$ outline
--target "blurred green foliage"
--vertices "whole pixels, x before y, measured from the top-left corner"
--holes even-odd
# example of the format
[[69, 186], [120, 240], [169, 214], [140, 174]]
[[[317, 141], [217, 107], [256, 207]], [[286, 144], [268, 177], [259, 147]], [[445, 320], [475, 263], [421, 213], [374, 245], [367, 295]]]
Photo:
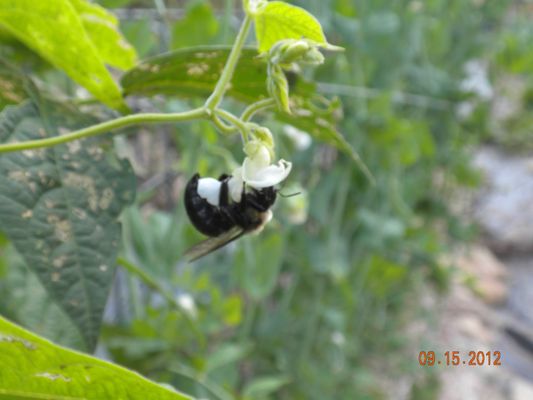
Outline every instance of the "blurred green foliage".
[[[304, 187], [304, 196], [278, 200], [274, 220], [260, 236], [247, 237], [191, 266], [183, 264], [182, 253], [201, 238], [187, 220], [181, 200], [172, 209], [153, 210], [157, 203], [156, 188], [141, 186], [137, 204], [123, 214], [123, 255], [159, 281], [177, 300], [179, 308], [170, 307], [160, 294], [145, 287], [136, 277], [120, 271], [100, 346], [112, 359], [159, 381], [167, 382], [185, 392], [207, 399], [383, 399], [395, 388], [386, 384], [405, 374], [417, 380], [412, 397], [420, 399], [437, 384], [434, 376], [422, 377], [410, 348], [413, 340], [404, 333], [406, 326], [423, 312], [418, 297], [428, 286], [437, 291], [446, 289], [450, 270], [438, 260], [455, 240], [469, 240], [472, 231], [448, 211], [454, 187], [476, 185], [479, 176], [470, 167], [468, 150], [486, 138], [525, 144], [531, 126], [533, 38], [528, 5], [510, 0], [490, 1], [454, 0], [312, 0], [291, 2], [318, 16], [330, 43], [345, 47], [345, 53], [331, 55], [317, 71], [302, 71], [305, 77], [318, 81], [318, 88], [324, 95], [341, 97], [344, 116], [338, 127], [375, 175], [377, 183], [372, 186], [349, 157], [315, 140], [307, 144], [304, 133], [292, 131], [273, 117], [263, 115], [277, 138], [279, 156], [294, 162], [289, 185]], [[227, 44], [235, 30], [238, 1], [182, 1], [183, 19], [161, 18], [163, 1], [101, 0], [102, 5], [154, 11], [122, 22], [122, 30], [142, 58], [168, 50], [196, 45]], [[209, 124], [199, 123], [167, 128], [166, 148], [175, 155], [169, 164], [179, 189], [194, 172], [215, 177], [241, 163], [240, 140], [218, 135]], [[487, 79], [494, 88], [504, 87], [516, 106], [513, 113], [495, 121], [494, 100], [464, 87], [467, 63], [475, 60], [487, 66]], [[0, 258], [0, 289], [4, 298], [0, 310], [17, 319], [25, 312], [17, 306], [20, 296], [12, 285], [18, 273]], [[7, 41], [1, 51], [19, 55], [44, 83], [50, 82], [50, 66], [25, 56], [27, 49]], [[160, 111], [181, 111], [189, 104], [171, 97], [151, 100], [150, 106]], [[116, 141], [121, 151], [134, 153], [135, 142]], [[518, 95], [509, 82], [520, 81]], [[177, 4], [167, 0], [167, 11]], [[65, 83], [63, 91], [73, 90]], [[242, 106], [229, 102], [237, 110]]]

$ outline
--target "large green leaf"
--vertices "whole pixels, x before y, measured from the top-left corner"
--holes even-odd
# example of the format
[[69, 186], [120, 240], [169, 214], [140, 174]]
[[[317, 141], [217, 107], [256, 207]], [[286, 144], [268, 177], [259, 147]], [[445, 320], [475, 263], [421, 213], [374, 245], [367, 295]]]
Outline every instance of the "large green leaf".
[[267, 4], [258, 14], [254, 16], [255, 22], [256, 37], [258, 42], [258, 48], [261, 53], [266, 52], [276, 43], [281, 40], [288, 39], [299, 39], [304, 38], [312, 40], [320, 44], [326, 45], [327, 42], [321, 26], [317, 19], [305, 10], [299, 7], [295, 6], [279, 1], [272, 1]]
[[[88, 90], [97, 98], [109, 106], [118, 109], [125, 108], [118, 85], [114, 81], [104, 63], [106, 61], [113, 65], [128, 67], [132, 64], [131, 49], [121, 41], [117, 41], [118, 33], [113, 35], [114, 26], [110, 16], [102, 9], [98, 9], [79, 0], [51, 0], [44, 1], [23, 0], [0, 0], [0, 24], [20, 40], [56, 67], [62, 69], [73, 79]], [[117, 59], [126, 55], [125, 60], [120, 63]]]
[[60, 347], [21, 328], [0, 317], [0, 399], [26, 399], [73, 400], [78, 399], [97, 400], [108, 399], [123, 400], [127, 399], [158, 400], [184, 400], [192, 398], [180, 393], [152, 382], [133, 372], [108, 362]]
[[37, 332], [41, 335], [59, 344], [73, 348], [84, 348], [85, 344], [81, 334], [62, 308], [51, 297], [41, 283], [35, 273], [26, 266], [23, 259], [10, 244], [4, 251], [2, 255], [8, 266], [7, 273], [0, 286], [2, 293], [2, 307], [8, 315], [29, 329]]
[[[180, 50], [148, 59], [126, 73], [122, 80], [122, 85], [127, 95], [141, 95], [152, 96], [162, 94], [187, 98], [196, 97], [207, 97], [213, 91], [230, 51], [230, 47], [212, 46], [206, 46]], [[331, 101], [317, 95], [314, 84], [305, 81], [297, 76], [291, 84], [291, 103], [292, 115], [276, 111], [276, 118], [307, 132], [316, 139], [334, 146], [352, 156], [355, 160], [359, 160], [355, 151], [336, 128], [337, 122], [342, 114], [340, 100]], [[234, 77], [228, 91], [228, 95], [238, 100], [249, 103], [268, 97], [266, 86], [267, 67], [265, 62], [258, 58], [256, 49], [246, 48], [243, 52], [235, 71]]]
[[[0, 155], [0, 225], [24, 259], [29, 268], [35, 272], [49, 293], [72, 320], [84, 338], [88, 348], [93, 348], [97, 339], [103, 312], [115, 269], [115, 260], [120, 239], [120, 225], [117, 220], [122, 208], [132, 200], [135, 189], [134, 176], [127, 161], [121, 161], [104, 151], [96, 138], [47, 148]], [[0, 115], [0, 142], [24, 141], [56, 135], [93, 124], [97, 121], [65, 106], [50, 102], [39, 101], [39, 106], [30, 101], [18, 107], [8, 106]]]
[[[125, 95], [159, 95], [164, 94], [186, 97], [208, 96], [213, 90], [223, 69], [230, 51], [230, 46], [201, 46], [171, 52], [145, 60], [124, 75], [121, 81]], [[256, 50], [252, 48], [245, 48], [239, 61], [232, 84], [228, 91], [228, 95], [245, 102], [250, 102], [267, 97], [266, 84], [266, 65], [262, 60], [258, 59]]]
[[124, 38], [118, 29], [118, 23], [117, 18], [98, 5], [90, 3], [85, 0], [70, 0], [80, 17], [87, 33], [92, 41], [102, 60], [109, 65], [125, 70], [134, 66], [136, 61], [136, 53], [134, 49]]

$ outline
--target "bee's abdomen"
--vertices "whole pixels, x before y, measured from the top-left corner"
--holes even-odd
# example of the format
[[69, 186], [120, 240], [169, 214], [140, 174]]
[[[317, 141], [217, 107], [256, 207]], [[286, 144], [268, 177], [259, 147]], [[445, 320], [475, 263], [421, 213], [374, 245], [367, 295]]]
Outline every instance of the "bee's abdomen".
[[198, 195], [198, 186], [199, 174], [195, 174], [190, 180], [186, 187], [184, 199], [187, 213], [192, 223], [198, 231], [208, 236], [217, 236], [227, 231], [237, 224], [228, 213], [224, 213], [221, 208], [211, 205], [203, 198]]

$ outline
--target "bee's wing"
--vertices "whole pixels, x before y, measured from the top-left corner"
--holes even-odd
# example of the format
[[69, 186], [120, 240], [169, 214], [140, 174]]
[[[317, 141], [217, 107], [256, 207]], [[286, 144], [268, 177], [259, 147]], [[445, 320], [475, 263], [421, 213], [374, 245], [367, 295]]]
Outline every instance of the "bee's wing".
[[236, 226], [220, 235], [215, 237], [211, 237], [205, 240], [198, 243], [187, 250], [184, 255], [185, 259], [189, 262], [192, 262], [214, 251], [239, 238], [246, 232], [243, 228]]

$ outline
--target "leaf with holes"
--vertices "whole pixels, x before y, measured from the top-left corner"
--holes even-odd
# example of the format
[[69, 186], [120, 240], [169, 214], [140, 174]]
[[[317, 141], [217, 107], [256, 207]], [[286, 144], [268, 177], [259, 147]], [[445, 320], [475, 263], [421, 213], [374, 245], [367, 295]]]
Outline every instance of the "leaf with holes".
[[63, 310], [48, 294], [34, 272], [27, 267], [23, 259], [15, 250], [11, 244], [0, 250], [4, 261], [9, 265], [5, 275], [0, 281], [0, 290], [2, 294], [2, 309], [5, 313], [30, 330], [38, 331], [40, 335], [62, 345], [72, 348], [84, 348], [85, 344], [79, 331]]
[[[125, 74], [122, 80], [122, 85], [127, 95], [138, 95], [153, 96], [163, 94], [188, 98], [209, 96], [214, 88], [230, 51], [230, 47], [204, 46], [175, 51], [146, 60]], [[337, 122], [342, 115], [341, 104], [338, 99], [328, 100], [317, 94], [315, 85], [291, 73], [288, 77], [291, 94], [291, 104], [292, 114], [275, 112], [277, 119], [308, 133], [316, 139], [334, 146], [352, 157], [356, 162], [361, 163], [357, 153], [336, 128]], [[246, 103], [254, 102], [268, 97], [266, 86], [267, 67], [264, 61], [258, 58], [255, 49], [245, 48], [238, 64], [231, 84], [228, 90], [228, 95]]]
[[[72, 78], [108, 106], [119, 109], [126, 109], [118, 86], [105, 66], [104, 62], [123, 67], [129, 67], [132, 63], [132, 50], [123, 45], [124, 41], [117, 40], [119, 34], [110, 32], [114, 30], [112, 17], [103, 10], [79, 0], [49, 0], [45, 1], [23, 0], [0, 0], [0, 24], [13, 35], [56, 67], [62, 69]], [[125, 58], [121, 63], [116, 60], [121, 57]]]
[[[211, 94], [223, 69], [231, 48], [227, 46], [200, 46], [176, 51], [151, 58], [144, 61], [124, 75], [121, 81], [125, 95], [143, 95], [152, 96], [164, 94], [175, 95], [186, 98], [197, 97], [205, 97]], [[244, 48], [237, 67], [232, 84], [229, 88], [228, 95], [244, 102], [252, 102], [268, 96], [266, 89], [266, 66], [265, 62], [257, 58], [257, 51], [252, 48]]]
[[191, 400], [190, 397], [166, 387], [159, 385], [144, 378], [138, 374], [108, 362], [58, 346], [34, 334], [27, 331], [0, 317], [0, 387], [0, 399], [119, 399], [142, 400]]
[[279, 1], [271, 1], [254, 16], [256, 36], [258, 43], [258, 49], [261, 53], [266, 52], [276, 43], [281, 40], [288, 39], [309, 39], [317, 43], [326, 46], [328, 45], [320, 23], [315, 17], [302, 8]]
[[[30, 268], [35, 272], [50, 295], [66, 313], [79, 330], [89, 349], [93, 349], [97, 339], [104, 309], [114, 273], [116, 256], [120, 240], [120, 226], [117, 219], [124, 206], [130, 203], [135, 193], [134, 175], [128, 162], [119, 160], [100, 146], [101, 141], [95, 138], [46, 149], [38, 149], [0, 155], [0, 225]], [[0, 142], [13, 142], [37, 139], [56, 135], [96, 123], [96, 119], [80, 113], [76, 110], [56, 103], [40, 101], [38, 105], [29, 101], [18, 107], [8, 106], [0, 115]]]

